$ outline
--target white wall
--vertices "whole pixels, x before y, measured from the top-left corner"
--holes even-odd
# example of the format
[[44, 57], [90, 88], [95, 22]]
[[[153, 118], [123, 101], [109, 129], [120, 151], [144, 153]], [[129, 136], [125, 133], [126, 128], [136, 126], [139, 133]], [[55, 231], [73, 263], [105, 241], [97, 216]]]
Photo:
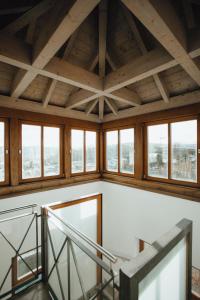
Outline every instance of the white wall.
[[34, 203], [40, 205], [60, 201], [66, 201], [93, 193], [99, 192], [103, 192], [103, 238], [105, 247], [131, 256], [134, 250], [134, 238], [137, 237], [150, 242], [154, 241], [161, 235], [168, 230], [184, 217], [193, 220], [193, 265], [200, 268], [200, 204], [195, 202], [150, 192], [115, 184], [100, 181], [97, 182], [79, 185], [47, 191], [14, 197], [10, 197], [6, 199], [0, 200], [0, 211], [6, 209]]
[[170, 229], [183, 218], [187, 218], [193, 221], [193, 265], [200, 269], [200, 203], [150, 192], [115, 184], [104, 182], [102, 187], [103, 197], [103, 221], [104, 227], [103, 234], [104, 246], [110, 249], [116, 250], [120, 253], [131, 256], [134, 250], [134, 238], [137, 237], [150, 242], [154, 241]]
[[91, 183], [78, 185], [57, 189], [41, 192], [37, 192], [30, 194], [12, 197], [7, 197], [9, 198], [0, 200], [0, 211], [3, 210], [17, 207], [26, 205], [35, 204], [39, 205], [39, 206], [55, 202], [59, 202], [60, 201], [62, 202], [67, 201], [78, 198], [82, 196], [98, 192], [102, 192], [99, 190], [101, 185], [99, 181]]

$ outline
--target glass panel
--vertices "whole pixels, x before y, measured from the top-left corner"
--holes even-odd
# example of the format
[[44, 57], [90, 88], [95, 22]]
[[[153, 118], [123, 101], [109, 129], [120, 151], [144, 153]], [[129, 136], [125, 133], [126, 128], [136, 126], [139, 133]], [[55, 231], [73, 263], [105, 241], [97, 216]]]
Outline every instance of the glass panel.
[[110, 171], [117, 172], [118, 170], [118, 131], [110, 131], [106, 133], [106, 158], [107, 170]]
[[23, 124], [22, 127], [22, 179], [42, 177], [41, 176], [41, 126], [33, 125], [29, 125]]
[[186, 238], [178, 243], [173, 250], [149, 273], [139, 284], [139, 300], [158, 300], [187, 300], [186, 289], [187, 289], [186, 285], [187, 281], [186, 276], [187, 271], [186, 264], [186, 257], [187, 253]]
[[190, 121], [172, 123], [171, 126], [172, 150], [172, 158], [171, 162], [172, 174], [172, 178], [185, 181], [197, 182], [197, 120], [192, 120]]
[[49, 127], [44, 127], [44, 176], [52, 176], [59, 175], [60, 173], [60, 130], [59, 128]]
[[133, 174], [134, 172], [134, 129], [123, 129], [125, 130], [120, 130], [120, 172], [125, 173], [129, 173]]
[[71, 133], [72, 154], [72, 173], [84, 172], [84, 131], [80, 130], [72, 130]]
[[6, 181], [5, 180], [5, 126], [4, 122], [0, 122], [0, 182]]
[[[18, 262], [17, 269], [17, 278], [20, 279], [20, 278], [29, 275], [27, 274], [32, 274], [29, 268], [30, 267], [33, 272], [34, 270], [34, 273], [37, 269], [37, 252], [34, 248], [34, 250], [31, 250], [23, 254], [22, 253], [20, 258], [20, 256], [18, 256], [17, 261]], [[38, 249], [38, 268], [41, 268], [41, 249], [42, 248]], [[27, 264], [27, 265], [23, 262], [25, 261]], [[23, 261], [22, 259], [23, 257]]]
[[168, 124], [161, 124], [163, 125], [158, 125], [148, 126], [148, 175], [154, 177], [164, 178], [168, 178]]
[[95, 171], [96, 169], [96, 132], [88, 131], [86, 131], [86, 171]]

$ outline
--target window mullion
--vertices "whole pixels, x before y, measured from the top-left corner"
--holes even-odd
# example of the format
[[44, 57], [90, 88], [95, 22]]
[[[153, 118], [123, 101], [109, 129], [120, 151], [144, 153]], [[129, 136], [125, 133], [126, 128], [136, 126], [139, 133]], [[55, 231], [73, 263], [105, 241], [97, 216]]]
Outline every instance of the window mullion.
[[84, 146], [83, 144], [84, 152], [84, 174], [86, 171], [86, 132], [84, 129]]

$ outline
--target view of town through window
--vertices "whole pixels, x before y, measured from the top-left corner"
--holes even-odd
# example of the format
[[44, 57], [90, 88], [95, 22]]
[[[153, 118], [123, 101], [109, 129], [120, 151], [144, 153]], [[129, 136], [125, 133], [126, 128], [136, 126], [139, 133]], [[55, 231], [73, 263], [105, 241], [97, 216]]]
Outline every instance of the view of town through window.
[[197, 180], [197, 120], [193, 120], [191, 121], [177, 122], [171, 124], [172, 155], [171, 164], [172, 174], [171, 176], [173, 179], [196, 182]]
[[44, 135], [44, 162], [44, 176], [55, 176], [60, 174], [60, 130], [59, 128], [49, 127], [44, 127], [43, 135]]
[[[111, 131], [106, 132], [106, 167], [107, 171], [116, 172], [126, 173], [129, 174], [134, 174], [134, 130], [133, 128], [130, 128], [126, 129]], [[119, 149], [119, 154], [118, 152]]]
[[133, 129], [128, 129], [120, 130], [120, 172], [124, 173], [128, 173], [133, 174], [134, 172], [134, 129], [132, 128]]
[[84, 170], [84, 131], [80, 130], [74, 130], [74, 128], [71, 132], [71, 144], [72, 150], [71, 148], [72, 162], [72, 173], [76, 173], [83, 172]]
[[86, 172], [93, 171], [97, 170], [96, 169], [96, 132], [88, 131], [86, 131], [86, 165]]
[[[148, 126], [148, 176], [160, 178], [172, 179], [176, 180], [193, 182], [197, 182], [197, 120], [186, 121], [176, 122], [168, 124], [164, 124]], [[169, 147], [171, 143], [171, 154], [168, 159]], [[169, 163], [171, 167], [171, 174], [169, 174], [168, 169]], [[168, 141], [169, 128], [171, 140]]]
[[108, 171], [117, 172], [118, 172], [118, 131], [108, 131], [106, 134], [106, 168]]
[[41, 177], [41, 126], [24, 124], [22, 126], [22, 179], [34, 178]]
[[[35, 178], [39, 178], [43, 175], [46, 177], [51, 176], [55, 176], [60, 174], [60, 129], [58, 128], [44, 126], [44, 127], [37, 125], [22, 124], [22, 179]], [[43, 148], [43, 154], [44, 158], [42, 162], [42, 146]], [[42, 174], [42, 163], [43, 163], [44, 174]], [[42, 131], [43, 133], [43, 146], [42, 143]]]
[[148, 126], [148, 134], [147, 132], [148, 140], [148, 175], [153, 177], [164, 178], [168, 178], [168, 124], [160, 124], [162, 125], [158, 125]]
[[6, 181], [5, 180], [5, 126], [4, 122], [0, 122], [0, 182]]
[[[71, 150], [72, 158], [71, 157], [72, 165], [72, 173], [76, 173], [89, 172], [96, 171], [97, 165], [97, 156], [96, 158], [97, 149], [96, 151], [97, 136], [96, 132], [92, 131], [86, 131], [73, 129], [72, 131], [71, 129], [71, 142], [72, 152]], [[85, 164], [84, 162], [85, 159]]]

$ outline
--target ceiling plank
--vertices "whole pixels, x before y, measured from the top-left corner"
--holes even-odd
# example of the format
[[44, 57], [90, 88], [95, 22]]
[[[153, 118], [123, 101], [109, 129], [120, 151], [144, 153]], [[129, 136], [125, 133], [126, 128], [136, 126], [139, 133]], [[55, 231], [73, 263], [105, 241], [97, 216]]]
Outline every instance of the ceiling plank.
[[23, 6], [19, 7], [4, 9], [0, 9], [0, 16], [3, 15], [3, 16], [7, 15], [16, 14], [22, 13], [32, 8], [32, 6]]
[[[122, 4], [124, 14], [128, 24], [140, 49], [140, 50], [143, 55], [147, 53], [148, 52], [140, 33], [138, 29], [135, 21], [132, 15], [128, 9], [123, 5]], [[153, 77], [155, 83], [162, 97], [165, 102], [169, 102], [169, 94], [167, 90], [166, 85], [162, 79], [159, 74], [154, 74]]]
[[[66, 15], [64, 15], [62, 19], [56, 28], [52, 31], [50, 35], [46, 34], [41, 34], [41, 37], [39, 37], [35, 46], [33, 62], [32, 66], [41, 69], [45, 66], [61, 47], [68, 39], [100, 1], [101, 0], [87, 0], [83, 1], [81, 0], [77, 0], [74, 4], [70, 9]], [[35, 77], [30, 75], [24, 74], [23, 78], [18, 76], [15, 80], [15, 84], [13, 87], [11, 95], [18, 98], [26, 89]], [[55, 9], [55, 15], [57, 12]], [[49, 16], [52, 18], [52, 15]]]
[[47, 11], [55, 4], [55, 0], [44, 0], [32, 8], [30, 9], [21, 16], [5, 27], [1, 30], [1, 33], [8, 34], [14, 34], [32, 22], [32, 20], [37, 18], [44, 14]]
[[187, 23], [188, 28], [191, 29], [195, 28], [196, 26], [195, 18], [194, 13], [192, 8], [192, 4], [188, 1], [190, 0], [182, 0], [183, 7], [184, 11], [185, 18]]
[[47, 105], [48, 105], [51, 98], [54, 92], [56, 86], [57, 80], [54, 79], [50, 81], [50, 83], [47, 88], [46, 94], [43, 101], [43, 107], [47, 107]]
[[36, 22], [37, 19], [33, 19], [35, 20], [31, 20], [33, 21], [29, 24], [26, 35], [26, 42], [31, 45], [33, 44], [33, 39], [35, 30]]
[[99, 100], [97, 99], [93, 101], [92, 101], [89, 103], [88, 104], [85, 111], [86, 115], [90, 115], [88, 114], [92, 113], [93, 110], [97, 104]]
[[168, 0], [164, 1], [154, 0], [121, 0], [129, 9], [153, 35], [161, 44], [175, 59], [190, 76], [200, 87], [200, 70], [194, 61], [191, 59], [186, 50], [187, 48], [187, 41], [183, 26], [182, 25], [173, 8]]
[[151, 103], [143, 104], [142, 106], [138, 107], [131, 108], [119, 111], [117, 117], [112, 114], [113, 113], [107, 114], [104, 118], [104, 122], [113, 121], [113, 120], [135, 116], [142, 114], [146, 114], [154, 112], [156, 112], [173, 108], [176, 108], [186, 106], [191, 104], [200, 103], [200, 90], [196, 91], [185, 93], [187, 94], [171, 97], [169, 103], [164, 102], [163, 100], [157, 101]]
[[115, 102], [116, 101], [114, 101], [111, 99], [105, 98], [105, 101], [115, 116], [119, 115], [118, 114], [118, 108]]

